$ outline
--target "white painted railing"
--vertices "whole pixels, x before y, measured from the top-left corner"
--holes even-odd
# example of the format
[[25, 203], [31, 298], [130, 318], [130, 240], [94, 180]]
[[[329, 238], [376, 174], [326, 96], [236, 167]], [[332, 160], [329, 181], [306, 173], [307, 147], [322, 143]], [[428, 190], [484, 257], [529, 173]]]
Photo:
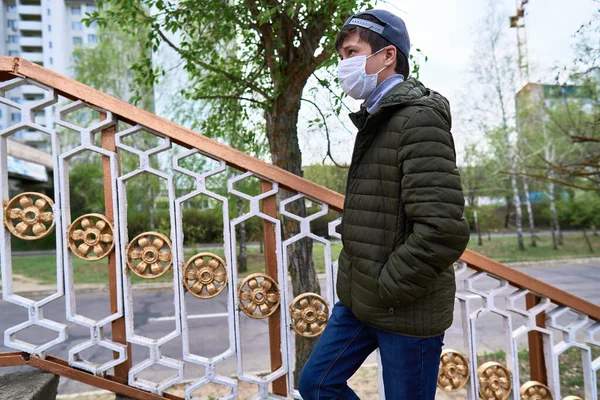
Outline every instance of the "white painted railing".
[[[0, 215], [5, 227], [0, 230], [0, 256], [3, 300], [21, 308], [27, 316], [24, 322], [4, 328], [4, 346], [22, 353], [0, 354], [0, 366], [29, 364], [136, 398], [180, 398], [166, 392], [177, 385], [187, 400], [209, 384], [228, 389], [223, 398], [237, 398], [240, 383], [254, 385], [257, 398], [300, 397], [293, 384], [295, 335], [319, 336], [334, 303], [337, 262], [332, 256], [332, 241], [341, 239], [336, 230], [340, 217], [329, 223], [328, 238], [311, 233], [311, 222], [327, 216], [330, 211], [342, 212], [343, 197], [309, 182], [44, 69], [19, 59], [0, 58], [4, 80], [0, 85], [0, 102], [21, 112], [21, 122], [0, 131], [0, 182], [3, 204]], [[487, 399], [562, 399], [578, 391], [587, 399], [598, 399], [598, 376], [600, 369], [600, 308], [468, 250], [456, 266], [457, 286], [455, 323], [446, 334], [438, 385], [448, 398]], [[29, 192], [8, 196], [7, 139], [24, 128], [46, 133], [51, 143], [54, 191], [52, 196]], [[56, 290], [42, 299], [14, 293], [11, 241], [14, 236], [37, 240], [54, 230], [56, 234]], [[127, 225], [127, 183], [145, 173], [162, 179], [166, 192], [170, 222], [167, 236], [151, 230], [132, 238]], [[222, 257], [201, 251], [191, 256], [184, 251], [183, 205], [200, 195], [219, 203], [223, 221]], [[171, 277], [166, 283], [173, 304], [169, 314], [175, 328], [158, 337], [140, 331], [135, 325], [133, 277], [152, 278], [163, 275]], [[69, 167], [81, 154], [92, 152], [102, 157], [105, 203], [104, 214], [70, 215]], [[108, 258], [111, 310], [101, 318], [90, 318], [78, 305], [73, 268], [74, 256], [88, 261]], [[293, 299], [288, 282], [288, 247], [303, 239], [322, 245], [324, 264], [322, 296], [307, 292]], [[252, 218], [262, 220], [264, 228], [266, 273], [238, 278], [236, 226]], [[249, 320], [269, 320], [269, 342], [257, 341], [272, 357], [265, 373], [244, 364], [243, 352]], [[190, 324], [191, 319], [227, 317], [220, 333], [229, 346], [217, 355], [201, 354], [190, 345], [205, 334], [202, 327]], [[560, 358], [572, 349], [581, 351], [580, 364], [583, 390], [561, 383]], [[69, 342], [69, 324], [44, 316], [44, 308], [51, 304], [64, 304], [66, 322], [90, 330], [87, 338], [75, 344]], [[33, 85], [45, 93], [43, 100], [20, 104], [12, 103], [5, 93], [22, 85]], [[54, 338], [39, 345], [18, 338], [19, 333], [33, 325], [56, 333]], [[285, 206], [306, 199], [321, 210], [305, 218], [293, 214]], [[56, 128], [35, 124], [35, 112], [56, 106]], [[102, 116], [89, 126], [79, 126], [69, 116], [86, 109]], [[253, 196], [238, 189], [238, 183], [252, 178], [261, 182], [262, 193]], [[191, 192], [181, 195], [175, 186], [175, 174], [190, 177], [195, 183]], [[284, 240], [281, 227], [283, 217], [299, 222], [299, 233]], [[87, 358], [83, 353], [99, 347], [114, 353], [114, 357], [100, 362]], [[155, 146], [147, 149], [129, 139], [142, 131], [156, 138]], [[241, 198], [250, 205], [246, 212], [234, 218], [229, 216], [230, 204]], [[181, 161], [192, 156], [202, 157], [211, 167], [186, 168]], [[138, 164], [126, 172], [119, 157], [124, 151], [137, 156]], [[78, 135], [78, 144], [65, 150], [62, 127]], [[144, 372], [159, 366], [172, 371], [157, 379], [148, 379]], [[196, 311], [200, 303], [216, 300], [220, 301], [220, 310], [205, 308], [204, 314]], [[224, 176], [224, 189], [218, 193], [206, 181]], [[56, 349], [68, 346], [68, 361], [58, 360]], [[222, 372], [229, 361], [235, 363], [235, 376]], [[131, 351], [142, 349], [145, 356], [132, 360]], [[162, 317], [149, 320], [149, 324], [160, 324]], [[298, 194], [282, 197], [283, 189]], [[161, 159], [157, 166], [151, 158]]]

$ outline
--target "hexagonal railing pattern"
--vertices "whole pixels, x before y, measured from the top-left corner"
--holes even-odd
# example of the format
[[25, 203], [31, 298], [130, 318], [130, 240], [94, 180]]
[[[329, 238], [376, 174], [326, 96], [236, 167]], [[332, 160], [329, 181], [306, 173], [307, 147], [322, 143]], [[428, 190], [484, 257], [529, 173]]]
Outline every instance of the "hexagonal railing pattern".
[[[327, 219], [327, 235], [315, 233], [314, 223], [325, 221], [337, 207], [306, 193], [290, 191], [284, 182], [261, 176], [260, 171], [245, 171], [216, 154], [171, 136], [167, 128], [158, 131], [137, 120], [79, 100], [61, 99], [53, 88], [27, 78], [16, 78], [0, 83], [0, 102], [21, 112], [21, 121], [0, 131], [0, 185], [4, 202], [0, 212], [0, 256], [3, 300], [25, 310], [27, 319], [4, 330], [4, 346], [43, 358], [65, 346], [70, 366], [103, 377], [127, 361], [133, 363], [125, 375], [130, 386], [159, 395], [177, 386], [187, 399], [195, 399], [198, 390], [213, 384], [226, 391], [222, 399], [237, 399], [241, 381], [255, 389], [255, 399], [280, 399], [286, 396], [301, 399], [294, 382], [296, 337], [319, 337], [337, 299], [335, 284], [338, 262], [332, 249], [339, 249], [341, 237], [337, 230], [342, 218]], [[547, 399], [579, 398], [561, 383], [560, 358], [574, 349], [579, 352], [583, 385], [582, 398], [598, 400], [598, 377], [600, 373], [600, 322], [580, 312], [461, 260], [454, 266], [457, 283], [455, 322], [445, 335], [446, 346], [440, 360], [439, 390], [461, 399]], [[8, 195], [7, 138], [22, 130], [36, 130], [48, 136], [53, 164], [54, 195], [27, 193], [11, 202]], [[56, 291], [42, 299], [14, 293], [11, 240], [18, 235], [29, 234], [28, 240], [37, 240], [53, 229], [56, 233]], [[86, 262], [108, 257], [114, 261], [112, 290], [116, 297], [111, 311], [101, 318], [92, 318], [76, 306], [73, 255]], [[85, 215], [71, 215], [69, 168], [88, 152], [102, 157], [103, 166], [107, 209], [112, 208], [112, 215], [104, 215], [101, 209]], [[146, 175], [160, 182], [170, 226], [139, 233], [128, 230], [128, 182]], [[161, 304], [174, 323], [174, 329], [157, 338], [140, 332], [134, 309], [136, 294], [133, 281], [155, 278], [168, 286], [169, 300]], [[184, 211], [199, 198], [207, 198], [219, 212], [223, 223], [222, 251], [190, 249], [184, 236]], [[258, 220], [273, 239], [272, 261], [277, 273], [238, 276], [238, 233], [249, 220]], [[288, 269], [290, 249], [301, 240], [310, 240], [322, 249], [323, 266], [321, 293], [292, 293]], [[280, 346], [269, 349], [269, 343], [257, 343], [281, 361], [276, 367], [254, 368], [245, 363], [243, 343], [253, 339], [247, 327], [253, 323], [276, 328], [269, 341]], [[204, 326], [190, 322], [195, 318], [227, 318], [222, 334], [227, 347], [210, 354], [196, 349], [193, 344], [205, 335]], [[522, 366], [531, 334], [540, 335], [547, 380], [537, 383]], [[44, 317], [43, 310], [49, 304], [63, 303], [67, 322], [90, 332], [77, 344], [68, 342], [68, 325]], [[22, 104], [6, 99], [6, 93], [23, 85], [34, 85], [45, 91], [42, 99]], [[40, 344], [20, 338], [23, 332], [33, 327], [51, 331], [55, 338]], [[55, 127], [36, 124], [35, 113], [56, 105]], [[309, 201], [317, 211], [307, 216], [296, 215], [293, 204]], [[97, 362], [85, 358], [90, 351], [105, 351], [114, 355], [109, 361]], [[64, 150], [62, 128], [76, 134], [78, 144]], [[495, 324], [497, 335], [493, 338], [480, 335], [485, 324]], [[114, 329], [115, 321], [124, 321], [124, 339], [116, 340]], [[296, 234], [284, 238], [285, 220], [297, 224]], [[267, 184], [259, 194], [245, 189], [250, 181]], [[99, 115], [84, 127], [77, 115], [86, 112]], [[123, 165], [120, 153], [134, 154], [135, 165]], [[159, 367], [166, 371], [159, 379], [148, 378], [147, 372]], [[192, 181], [185, 192], [177, 186], [179, 178]], [[235, 376], [222, 372], [227, 365], [235, 367]], [[274, 199], [271, 213], [264, 210], [264, 203]], [[383, 385], [379, 368], [379, 398], [383, 398]], [[146, 355], [128, 359], [131, 349]], [[206, 311], [218, 306], [226, 312], [212, 314]], [[533, 296], [538, 300], [533, 306], [525, 301]], [[239, 206], [236, 218], [230, 216], [235, 205]], [[106, 132], [112, 146], [104, 143]], [[146, 324], [159, 324], [160, 317]], [[203, 161], [190, 162], [196, 156]]]

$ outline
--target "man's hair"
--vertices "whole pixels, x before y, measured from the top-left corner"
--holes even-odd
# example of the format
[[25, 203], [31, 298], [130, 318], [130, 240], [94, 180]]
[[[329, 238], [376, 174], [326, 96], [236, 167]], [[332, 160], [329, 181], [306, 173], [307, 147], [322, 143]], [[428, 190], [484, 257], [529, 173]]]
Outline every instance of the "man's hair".
[[[338, 34], [335, 41], [335, 47], [337, 51], [346, 39], [349, 36], [356, 32], [359, 36], [359, 40], [370, 45], [371, 49], [373, 53], [393, 44], [382, 36], [375, 32], [356, 25], [345, 25]], [[408, 78], [410, 70], [409, 64], [406, 57], [397, 46], [396, 49], [396, 61], [395, 72], [403, 75], [405, 79]], [[366, 14], [362, 14], [358, 18], [381, 24], [383, 23], [373, 16]]]

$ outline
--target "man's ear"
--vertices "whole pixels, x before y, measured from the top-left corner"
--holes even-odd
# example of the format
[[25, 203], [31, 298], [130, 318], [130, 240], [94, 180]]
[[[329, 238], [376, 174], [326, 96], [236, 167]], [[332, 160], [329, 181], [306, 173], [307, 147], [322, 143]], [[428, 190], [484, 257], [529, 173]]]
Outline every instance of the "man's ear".
[[384, 61], [384, 65], [387, 66], [394, 65], [396, 64], [397, 56], [397, 50], [395, 46], [392, 45], [388, 46], [384, 49], [384, 57], [385, 57]]

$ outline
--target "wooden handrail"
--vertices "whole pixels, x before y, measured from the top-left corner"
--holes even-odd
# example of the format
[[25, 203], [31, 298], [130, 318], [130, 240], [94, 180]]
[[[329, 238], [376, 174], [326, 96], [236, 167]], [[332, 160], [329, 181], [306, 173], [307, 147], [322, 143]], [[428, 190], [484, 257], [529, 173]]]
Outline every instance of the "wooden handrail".
[[527, 289], [543, 297], [548, 298], [557, 304], [567, 306], [575, 310], [580, 311], [596, 321], [600, 321], [600, 306], [596, 305], [521, 272], [471, 250], [467, 249], [461, 257], [471, 268], [489, 273], [505, 280], [517, 287]]
[[[338, 212], [343, 210], [344, 196], [338, 193], [234, 149], [190, 130], [74, 80], [18, 57], [5, 57], [0, 57], [0, 79], [5, 80], [18, 76], [32, 79], [52, 88], [65, 97], [76, 100], [78, 99], [113, 113], [133, 124], [140, 124], [166, 135], [176, 142], [187, 147], [195, 147], [223, 160], [229, 165], [244, 171], [251, 171], [269, 180], [278, 182], [280, 186], [291, 191], [304, 193], [314, 199], [328, 204], [331, 209]], [[467, 249], [461, 258], [473, 269], [484, 271], [503, 279], [517, 287], [527, 289], [537, 294], [548, 298], [557, 304], [566, 306], [583, 313], [600, 322], [600, 307], [482, 255]]]
[[343, 205], [343, 196], [333, 191], [258, 159], [248, 155], [184, 127], [136, 107], [126, 102], [92, 88], [79, 82], [19, 57], [12, 57], [2, 56], [0, 60], [0, 79], [5, 80], [12, 78], [11, 75], [29, 78], [55, 89], [59, 94], [74, 100], [80, 100], [118, 115], [130, 123], [143, 125], [170, 137], [173, 141], [186, 147], [195, 147], [213, 155], [223, 160], [229, 165], [243, 171], [251, 171], [262, 177], [272, 181], [279, 182], [280, 186], [291, 191], [304, 193], [316, 200], [329, 204], [330, 209], [341, 212]]

